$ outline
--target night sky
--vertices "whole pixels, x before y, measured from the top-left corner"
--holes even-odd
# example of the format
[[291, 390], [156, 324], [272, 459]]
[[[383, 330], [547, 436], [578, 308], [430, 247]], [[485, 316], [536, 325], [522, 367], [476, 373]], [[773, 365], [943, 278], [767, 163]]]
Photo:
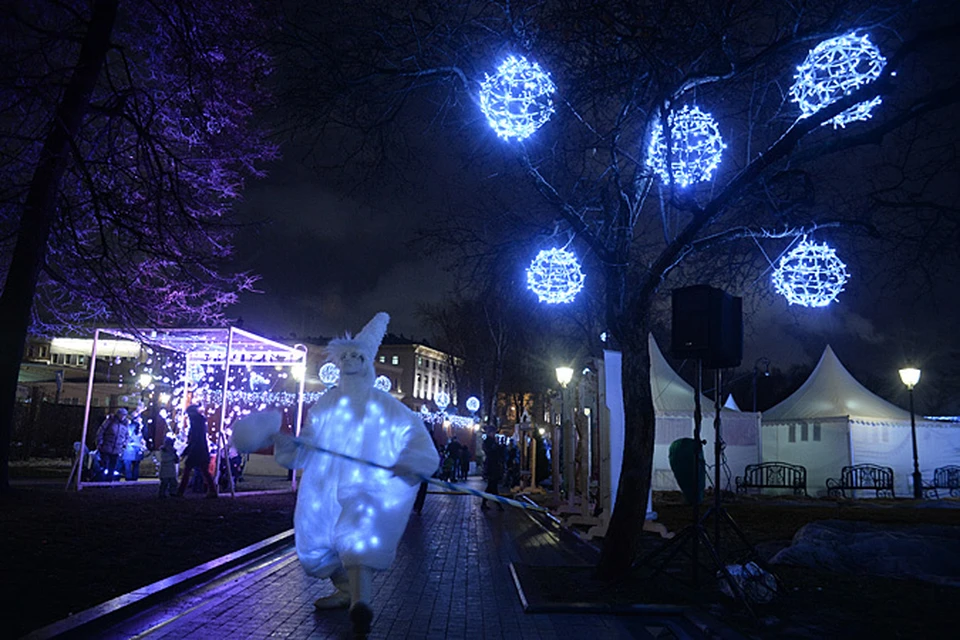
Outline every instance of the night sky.
[[[439, 215], [467, 215], [478, 194], [486, 190], [485, 172], [509, 152], [490, 130], [472, 104], [455, 113], [462, 122], [412, 128], [414, 158], [409, 165], [381, 173], [373, 180], [351, 171], [317, 169], [317, 159], [336, 154], [334, 143], [321, 142], [306, 159], [301, 145], [286, 143], [283, 161], [269, 168], [269, 178], [249, 186], [240, 209], [243, 222], [261, 221], [263, 225], [242, 231], [237, 237], [237, 265], [261, 274], [260, 294], [246, 294], [230, 313], [243, 318], [245, 327], [268, 335], [309, 337], [338, 335], [346, 330], [357, 331], [378, 310], [392, 314], [391, 331], [415, 338], [430, 338], [430, 331], [417, 316], [418, 305], [437, 303], [450, 293], [455, 281], [444, 259], [428, 254], [417, 233]], [[912, 362], [925, 370], [916, 394], [920, 410], [960, 413], [960, 345], [956, 327], [960, 327], [956, 259], [938, 267], [938, 256], [928, 256], [937, 274], [931, 287], [914, 287], [909, 277], [895, 287], [875, 277], [872, 261], [879, 258], [858, 254], [853, 246], [836, 245], [852, 276], [838, 302], [820, 310], [789, 306], [783, 298], [772, 293], [768, 272], [755, 282], [756, 292], [732, 291], [745, 297], [745, 345], [742, 369], [750, 369], [758, 357], [769, 357], [771, 366], [786, 370], [795, 365], [813, 366], [828, 343], [857, 378], [874, 377], [874, 387], [886, 387], [886, 398], [903, 406], [906, 400], [895, 370]], [[531, 292], [522, 291], [532, 305], [538, 304]], [[517, 185], [517, 190], [528, 195], [529, 185]], [[942, 115], [951, 119], [955, 108]]]

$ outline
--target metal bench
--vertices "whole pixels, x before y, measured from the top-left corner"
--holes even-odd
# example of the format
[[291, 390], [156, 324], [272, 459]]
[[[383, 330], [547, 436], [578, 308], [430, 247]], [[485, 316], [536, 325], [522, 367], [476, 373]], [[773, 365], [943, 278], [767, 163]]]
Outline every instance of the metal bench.
[[954, 465], [948, 465], [934, 470], [934, 477], [932, 483], [923, 483], [923, 489], [925, 494], [932, 493], [934, 498], [939, 498], [939, 489], [947, 490], [952, 497], [960, 497], [960, 466]]
[[807, 469], [800, 465], [776, 461], [771, 461], [762, 463], [746, 465], [743, 476], [738, 476], [735, 480], [737, 493], [746, 493], [748, 489], [758, 489], [771, 488], [792, 490], [794, 494], [807, 496]]
[[895, 497], [894, 488], [894, 473], [892, 468], [867, 463], [842, 467], [840, 479], [828, 478], [826, 482], [828, 496], [833, 497], [841, 496], [846, 498], [846, 491], [856, 491], [860, 490], [875, 491], [877, 497]]

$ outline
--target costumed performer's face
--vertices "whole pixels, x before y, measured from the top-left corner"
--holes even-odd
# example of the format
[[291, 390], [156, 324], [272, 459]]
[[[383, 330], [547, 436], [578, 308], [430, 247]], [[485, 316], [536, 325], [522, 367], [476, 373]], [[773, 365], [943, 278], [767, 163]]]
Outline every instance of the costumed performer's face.
[[344, 352], [340, 358], [340, 371], [341, 375], [355, 375], [360, 373], [364, 370], [365, 362], [365, 356], [357, 350], [349, 349]]

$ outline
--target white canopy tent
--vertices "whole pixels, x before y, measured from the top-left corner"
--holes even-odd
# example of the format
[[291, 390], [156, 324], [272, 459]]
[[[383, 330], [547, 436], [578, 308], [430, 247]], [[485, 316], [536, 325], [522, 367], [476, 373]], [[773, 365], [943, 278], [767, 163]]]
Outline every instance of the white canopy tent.
[[[838, 478], [843, 466], [866, 462], [894, 468], [895, 493], [904, 497], [912, 495], [913, 454], [909, 412], [875, 395], [858, 382], [840, 362], [831, 347], [827, 346], [811, 376], [795, 393], [762, 415], [762, 456], [764, 461], [779, 461], [802, 465], [807, 469], [808, 490], [811, 494], [826, 495], [826, 478]], [[928, 421], [917, 416], [918, 459], [923, 477], [931, 479], [935, 468], [960, 462], [960, 428], [951, 423]]]
[[[669, 463], [669, 446], [678, 438], [692, 437], [694, 432], [694, 389], [675, 372], [665, 359], [654, 338], [650, 335], [651, 383], [656, 420], [656, 429], [652, 485], [655, 490], [679, 490]], [[723, 489], [733, 489], [734, 477], [742, 475], [746, 465], [760, 462], [760, 414], [735, 410], [722, 405], [720, 414], [721, 434], [725, 447], [724, 451], [725, 465], [721, 469], [721, 485]], [[701, 439], [706, 441], [704, 453], [707, 464], [712, 466], [714, 459], [715, 430], [714, 426], [715, 410], [714, 401], [701, 395], [702, 418]], [[707, 474], [711, 481], [714, 476], [712, 472]]]

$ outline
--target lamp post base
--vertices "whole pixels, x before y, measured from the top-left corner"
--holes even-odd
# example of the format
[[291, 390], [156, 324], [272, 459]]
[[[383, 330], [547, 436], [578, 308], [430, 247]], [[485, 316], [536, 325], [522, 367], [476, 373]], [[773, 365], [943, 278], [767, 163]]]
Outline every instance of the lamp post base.
[[923, 499], [922, 482], [922, 474], [918, 471], [913, 472], [913, 487], [914, 499], [920, 500]]

